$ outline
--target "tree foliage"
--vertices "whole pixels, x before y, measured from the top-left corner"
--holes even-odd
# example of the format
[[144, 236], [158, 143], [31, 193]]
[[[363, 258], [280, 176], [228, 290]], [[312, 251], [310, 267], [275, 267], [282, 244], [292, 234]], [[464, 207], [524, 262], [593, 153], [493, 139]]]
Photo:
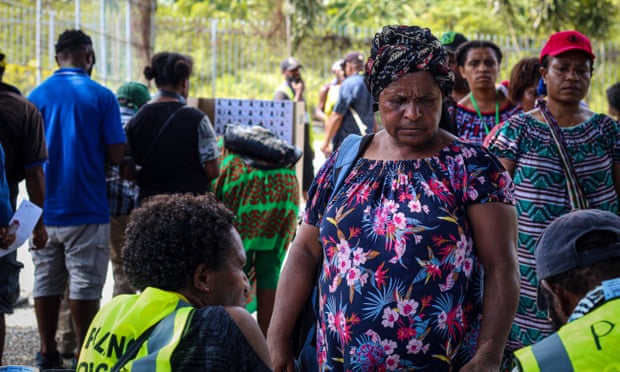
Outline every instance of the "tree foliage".
[[502, 0], [494, 0], [494, 4], [498, 8], [503, 20], [517, 31], [522, 33], [533, 32], [539, 35], [545, 35], [558, 31], [568, 29], [576, 29], [594, 39], [603, 39], [610, 35], [613, 31], [617, 14], [617, 1], [611, 0]]

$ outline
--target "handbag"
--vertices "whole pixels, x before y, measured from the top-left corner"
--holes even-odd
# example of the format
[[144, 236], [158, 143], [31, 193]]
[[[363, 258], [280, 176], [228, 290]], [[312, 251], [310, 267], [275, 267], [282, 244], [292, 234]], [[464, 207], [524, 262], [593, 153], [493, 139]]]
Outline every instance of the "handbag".
[[249, 166], [264, 170], [291, 167], [296, 164], [303, 154], [302, 150], [280, 138], [272, 131], [259, 125], [226, 124], [224, 134], [224, 146], [229, 150], [240, 156]]
[[572, 209], [589, 209], [589, 203], [582, 188], [581, 187], [578, 181], [578, 176], [574, 168], [564, 142], [562, 133], [558, 123], [546, 105], [545, 102], [539, 99], [536, 103], [536, 105], [547, 122], [550, 131], [558, 149], [559, 156], [565, 173], [569, 197]]
[[[301, 313], [296, 321], [291, 339], [291, 345], [295, 359], [295, 365], [296, 371], [318, 371], [316, 343], [316, 322], [318, 314], [318, 303], [319, 295], [318, 286], [314, 284], [311, 295], [305, 303]], [[343, 184], [345, 179], [357, 161], [362, 155], [374, 136], [374, 132], [363, 136], [352, 134], [346, 137], [341, 144], [335, 161], [331, 182], [334, 185], [330, 196], [330, 200], [334, 198], [337, 192]], [[313, 282], [317, 284], [320, 267], [316, 275]]]

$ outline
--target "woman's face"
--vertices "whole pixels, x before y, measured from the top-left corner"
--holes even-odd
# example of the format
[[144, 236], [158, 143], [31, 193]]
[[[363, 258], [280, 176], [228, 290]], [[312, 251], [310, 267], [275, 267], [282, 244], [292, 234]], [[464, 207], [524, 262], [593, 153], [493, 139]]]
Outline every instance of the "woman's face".
[[218, 270], [211, 273], [210, 287], [210, 291], [208, 296], [214, 305], [229, 306], [245, 306], [246, 301], [246, 297], [249, 292], [249, 285], [247, 277], [242, 269], [246, 263], [246, 256], [241, 239], [236, 229], [232, 228], [230, 241], [231, 247], [228, 257], [222, 267]]
[[431, 144], [438, 132], [438, 128], [441, 117], [442, 99], [442, 93], [431, 73], [427, 71], [419, 71], [413, 73], [409, 73], [391, 83], [379, 94], [379, 110], [385, 129], [389, 135], [395, 139], [397, 143], [407, 145], [420, 150]]
[[523, 95], [521, 101], [521, 105], [522, 109], [526, 112], [532, 110], [535, 106], [535, 102], [538, 96], [537, 95], [537, 87], [538, 83], [529, 87], [523, 91]]
[[497, 79], [499, 71], [499, 65], [497, 57], [493, 49], [489, 48], [473, 48], [468, 51], [464, 65], [458, 67], [461, 74], [467, 81], [471, 89], [495, 89], [495, 83]]
[[546, 85], [548, 98], [563, 102], [568, 102], [573, 103], [581, 101], [586, 95], [590, 85], [592, 66], [592, 61], [589, 56], [580, 51], [570, 51], [554, 57], [549, 57], [547, 68], [541, 68], [541, 73]]

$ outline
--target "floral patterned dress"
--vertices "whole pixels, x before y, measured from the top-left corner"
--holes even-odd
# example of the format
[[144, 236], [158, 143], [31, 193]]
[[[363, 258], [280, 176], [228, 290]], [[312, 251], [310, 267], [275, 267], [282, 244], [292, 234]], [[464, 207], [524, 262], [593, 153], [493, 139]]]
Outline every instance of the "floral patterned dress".
[[437, 371], [459, 368], [474, 355], [482, 313], [483, 275], [466, 212], [467, 206], [476, 203], [498, 202], [513, 204], [511, 179], [496, 158], [482, 147], [456, 139], [432, 157], [417, 160], [385, 161], [360, 158], [347, 176], [343, 185], [332, 198], [334, 154], [319, 171], [310, 191], [305, 221], [320, 228], [320, 242], [323, 248], [323, 262], [318, 284], [320, 291], [317, 337], [318, 360], [322, 370], [337, 371], [377, 371], [422, 369]]

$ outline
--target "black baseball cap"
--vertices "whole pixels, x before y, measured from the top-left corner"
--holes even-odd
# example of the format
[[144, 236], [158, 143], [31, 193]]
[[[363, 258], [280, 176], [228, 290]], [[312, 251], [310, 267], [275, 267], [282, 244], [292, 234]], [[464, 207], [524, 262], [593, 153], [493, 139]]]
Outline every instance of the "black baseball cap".
[[303, 67], [301, 63], [296, 59], [292, 57], [287, 58], [281, 62], [281, 70], [284, 71], [290, 71]]
[[[576, 268], [585, 267], [613, 258], [620, 257], [620, 216], [608, 211], [593, 209], [586, 209], [573, 211], [559, 217], [547, 226], [537, 241], [535, 249], [536, 270], [539, 282], [537, 297], [537, 307], [544, 312], [548, 306], [541, 292], [541, 281]], [[604, 247], [595, 248], [581, 251], [577, 250], [577, 241], [586, 234], [595, 231], [607, 231], [616, 235], [615, 243]]]

